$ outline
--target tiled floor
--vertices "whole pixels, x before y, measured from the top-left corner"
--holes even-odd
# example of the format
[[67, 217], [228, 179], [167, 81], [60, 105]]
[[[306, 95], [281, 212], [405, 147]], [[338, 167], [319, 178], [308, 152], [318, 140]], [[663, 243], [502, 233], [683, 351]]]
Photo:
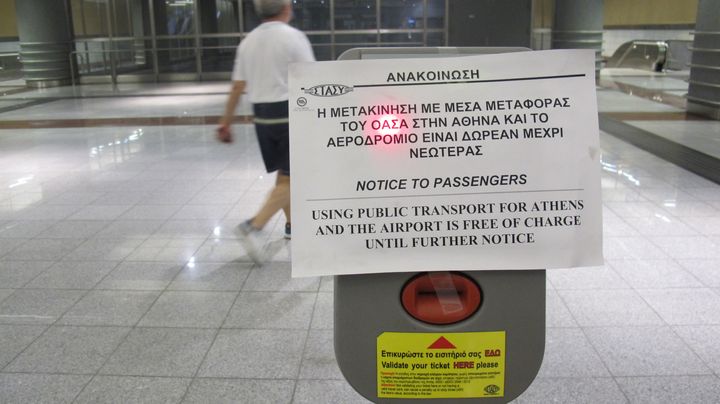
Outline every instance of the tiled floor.
[[[23, 403], [35, 402], [365, 403], [343, 379], [333, 357], [332, 279], [290, 278], [289, 250], [292, 243], [282, 240], [283, 220], [279, 218], [265, 232], [265, 247], [270, 259], [265, 267], [254, 266], [230, 230], [258, 206], [274, 179], [264, 174], [251, 125], [235, 125], [237, 141], [229, 146], [214, 142], [212, 124], [85, 126], [77, 120], [98, 118], [177, 117], [201, 118], [222, 113], [225, 83], [182, 85], [85, 86], [74, 92], [66, 88], [10, 95], [7, 104], [26, 98], [50, 101], [30, 107], [0, 113], [0, 121], [55, 120], [57, 127], [36, 129], [0, 129], [0, 402]], [[547, 340], [544, 362], [537, 378], [517, 403], [720, 403], [720, 187], [615, 138], [602, 133], [605, 266], [550, 270], [547, 289]], [[679, 109], [607, 90], [599, 91], [600, 111], [676, 113]], [[657, 128], [675, 134], [692, 128], [687, 121]], [[704, 123], [700, 130], [717, 135], [718, 123]]]

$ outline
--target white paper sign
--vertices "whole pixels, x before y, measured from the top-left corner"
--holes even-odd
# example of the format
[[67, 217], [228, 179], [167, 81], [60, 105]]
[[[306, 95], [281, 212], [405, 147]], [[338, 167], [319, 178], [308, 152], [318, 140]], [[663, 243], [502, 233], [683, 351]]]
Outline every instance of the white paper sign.
[[446, 58], [379, 60], [306, 63], [291, 65], [289, 80], [293, 242], [292, 255], [293, 276], [308, 276], [439, 270], [513, 270], [602, 265], [602, 234], [598, 124], [595, 88], [594, 50], [560, 50]]

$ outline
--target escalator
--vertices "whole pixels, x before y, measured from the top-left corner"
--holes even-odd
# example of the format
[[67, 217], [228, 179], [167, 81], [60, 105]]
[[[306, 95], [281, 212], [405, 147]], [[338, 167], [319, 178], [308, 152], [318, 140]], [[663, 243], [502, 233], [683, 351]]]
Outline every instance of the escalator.
[[690, 59], [690, 53], [689, 48], [692, 41], [674, 40], [635, 40], [623, 43], [607, 61], [605, 67], [610, 68], [630, 68], [658, 72], [669, 70], [687, 70]]

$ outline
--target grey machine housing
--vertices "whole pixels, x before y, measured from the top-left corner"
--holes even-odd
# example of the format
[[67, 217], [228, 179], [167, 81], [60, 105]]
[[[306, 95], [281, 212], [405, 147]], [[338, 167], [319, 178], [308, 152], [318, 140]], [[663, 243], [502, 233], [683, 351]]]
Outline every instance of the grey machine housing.
[[[401, 291], [406, 283], [420, 272], [349, 275], [336, 276], [334, 284], [334, 344], [337, 361], [344, 376], [353, 388], [368, 400], [378, 403], [454, 403], [470, 402], [506, 403], [516, 398], [530, 386], [541, 365], [544, 354], [545, 338], [546, 270], [469, 271], [461, 272], [479, 284], [482, 294], [482, 304], [474, 314], [461, 322], [449, 325], [432, 325], [417, 320], [407, 313], [401, 303]], [[420, 333], [456, 333], [486, 331], [506, 331], [505, 393], [503, 397], [435, 399], [378, 398], [376, 349], [377, 337], [385, 332]], [[525, 51], [530, 51], [526, 48], [488, 47], [399, 47], [395, 48], [354, 48], [343, 53], [337, 60], [447, 57]]]

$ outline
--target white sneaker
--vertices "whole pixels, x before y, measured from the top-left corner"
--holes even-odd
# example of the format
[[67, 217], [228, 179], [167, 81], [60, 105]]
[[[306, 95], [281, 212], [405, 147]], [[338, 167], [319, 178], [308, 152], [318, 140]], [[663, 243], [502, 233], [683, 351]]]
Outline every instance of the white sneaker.
[[255, 243], [254, 236], [260, 231], [252, 226], [249, 220], [248, 220], [235, 227], [235, 233], [238, 237], [238, 239], [245, 249], [248, 256], [256, 265], [262, 265], [262, 259], [261, 254]]

